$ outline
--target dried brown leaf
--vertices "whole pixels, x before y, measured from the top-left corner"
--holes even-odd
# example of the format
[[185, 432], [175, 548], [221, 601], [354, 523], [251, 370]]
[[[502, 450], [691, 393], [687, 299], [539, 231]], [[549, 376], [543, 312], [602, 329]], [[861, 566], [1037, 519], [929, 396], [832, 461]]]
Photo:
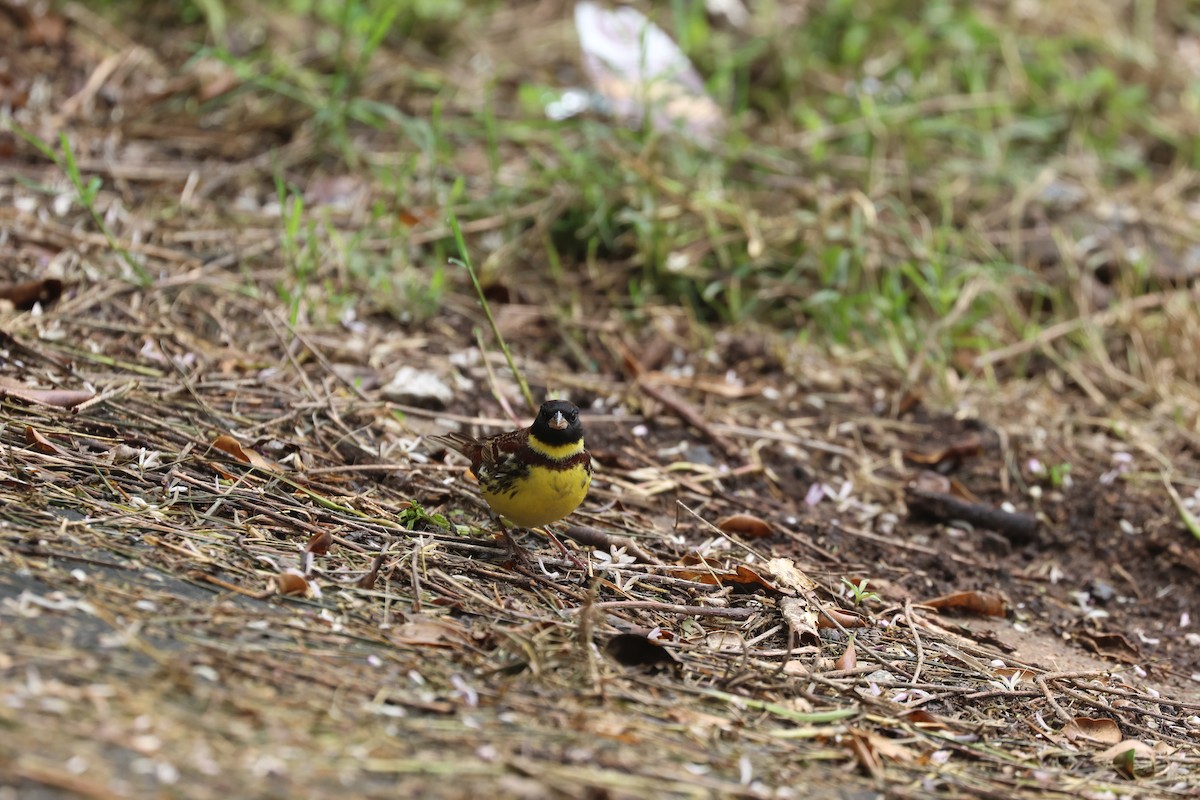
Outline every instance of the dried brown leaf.
[[282, 595], [295, 596], [303, 596], [308, 594], [309, 590], [309, 583], [305, 577], [291, 572], [285, 572], [274, 575], [273, 578], [277, 592]]
[[855, 730], [843, 740], [862, 770], [869, 775], [877, 776], [882, 768], [878, 757], [867, 736], [863, 732]]
[[451, 620], [426, 618], [412, 618], [396, 630], [394, 640], [404, 644], [421, 646], [442, 647], [458, 647], [469, 639], [469, 634], [461, 625]]
[[938, 449], [925, 452], [908, 451], [904, 452], [904, 457], [913, 463], [925, 466], [935, 466], [947, 461], [960, 461], [979, 454], [983, 450], [982, 439], [978, 433], [970, 433], [958, 440]]
[[799, 593], [815, 591], [817, 584], [802, 571], [796, 567], [794, 559], [779, 557], [768, 559], [766, 566], [766, 571], [775, 581], [781, 590], [792, 590]]
[[897, 763], [910, 763], [918, 759], [918, 755], [915, 750], [902, 742], [874, 732], [866, 732], [865, 735], [876, 754]]
[[807, 598], [801, 597], [785, 597], [780, 600], [780, 612], [792, 633], [801, 644], [814, 645], [819, 644], [820, 638], [818, 631], [818, 613], [810, 604]]
[[1061, 732], [1068, 740], [1073, 742], [1079, 740], [1111, 745], [1121, 742], [1123, 738], [1119, 727], [1116, 722], [1108, 718], [1075, 717], [1074, 719], [1066, 723]]
[[277, 465], [252, 449], [245, 449], [238, 441], [228, 434], [221, 434], [214, 440], [213, 447], [225, 453], [240, 462], [260, 469], [278, 471]]
[[64, 455], [63, 451], [32, 426], [26, 426], [25, 431], [25, 440], [30, 449], [41, 453], [53, 455]]
[[845, 650], [835, 663], [836, 669], [841, 671], [854, 670], [857, 666], [857, 657], [856, 650], [853, 638], [850, 639]]
[[370, 590], [374, 589], [375, 584], [378, 578], [379, 571], [385, 557], [382, 554], [375, 557], [372, 563], [370, 570], [361, 577], [355, 584], [360, 588]]
[[756, 516], [748, 514], [735, 514], [719, 519], [715, 526], [724, 533], [738, 535], [753, 539], [770, 537], [773, 531], [769, 523]]
[[1154, 748], [1144, 741], [1132, 739], [1124, 739], [1100, 752], [1095, 754], [1095, 759], [1103, 761], [1115, 759], [1130, 751], [1139, 757], [1151, 758], [1159, 754], [1169, 755], [1174, 751], [1163, 743], [1159, 743]]
[[1084, 631], [1075, 636], [1086, 647], [1099, 655], [1128, 663], [1136, 663], [1142, 659], [1141, 653], [1138, 647], [1122, 634], [1113, 632], [1102, 632], [1092, 633]]
[[1035, 673], [1029, 669], [1006, 667], [1002, 667], [994, 669], [994, 674], [1006, 680], [1014, 678], [1019, 682], [1033, 682], [1035, 678]]
[[843, 609], [832, 607], [825, 607], [818, 617], [818, 626], [824, 628], [853, 628], [866, 627], [868, 623], [863, 618]]
[[725, 630], [719, 630], [708, 634], [706, 637], [706, 644], [712, 649], [721, 652], [743, 652], [746, 648], [746, 644], [744, 638], [735, 631]]
[[332, 532], [326, 530], [322, 530], [313, 535], [308, 541], [305, 548], [305, 552], [310, 552], [318, 556], [323, 556], [327, 554], [333, 542]]
[[952, 609], [978, 615], [1003, 618], [1007, 613], [1007, 604], [1003, 599], [997, 596], [975, 591], [964, 591], [946, 595], [926, 601], [922, 604], [935, 609]]
[[686, 580], [692, 580], [709, 585], [735, 585], [744, 587], [757, 586], [769, 592], [776, 593], [781, 592], [778, 587], [746, 565], [739, 565], [731, 570], [719, 569], [699, 570], [693, 571], [687, 570], [679, 572], [678, 576]]
[[0, 285], [0, 299], [10, 302], [17, 310], [29, 310], [39, 303], [44, 307], [58, 300], [61, 296], [63, 289], [63, 282], [58, 279], [43, 279], [17, 284]]
[[1176, 751], [1164, 742], [1158, 742], [1153, 746], [1141, 740], [1125, 739], [1096, 754], [1095, 759], [1100, 762], [1110, 762], [1127, 780], [1154, 773], [1157, 760], [1171, 755]]

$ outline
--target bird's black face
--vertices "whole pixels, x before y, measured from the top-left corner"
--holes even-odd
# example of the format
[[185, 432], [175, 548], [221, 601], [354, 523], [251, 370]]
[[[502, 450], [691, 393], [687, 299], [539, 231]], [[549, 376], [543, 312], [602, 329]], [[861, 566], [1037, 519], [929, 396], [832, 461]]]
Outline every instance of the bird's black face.
[[552, 400], [544, 403], [541, 407], [537, 418], [532, 427], [532, 433], [541, 441], [548, 445], [559, 446], [573, 443], [582, 439], [583, 431], [578, 408], [570, 402], [559, 400]]

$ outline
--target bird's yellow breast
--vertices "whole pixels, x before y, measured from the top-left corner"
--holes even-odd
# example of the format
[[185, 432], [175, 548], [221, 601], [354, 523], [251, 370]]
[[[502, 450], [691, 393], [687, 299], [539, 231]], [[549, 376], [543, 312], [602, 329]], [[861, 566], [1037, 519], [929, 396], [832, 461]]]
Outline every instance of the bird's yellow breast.
[[[494, 511], [517, 526], [526, 528], [542, 526], [560, 520], [575, 510], [585, 500], [590, 484], [591, 474], [585, 463], [563, 468], [551, 468], [539, 465], [533, 467], [499, 491], [493, 491], [496, 487], [481, 485], [482, 495]], [[572, 446], [577, 451], [582, 448], [577, 444]]]

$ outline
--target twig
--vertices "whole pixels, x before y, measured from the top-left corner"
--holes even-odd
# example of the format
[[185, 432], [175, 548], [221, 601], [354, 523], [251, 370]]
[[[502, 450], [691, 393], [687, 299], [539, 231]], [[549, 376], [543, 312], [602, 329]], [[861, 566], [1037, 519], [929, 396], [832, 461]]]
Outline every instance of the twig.
[[1035, 681], [1040, 690], [1060, 721], [1066, 723], [1071, 722], [1074, 718], [1056, 701], [1044, 676], [1036, 676]]
[[697, 520], [704, 526], [719, 536], [745, 551], [750, 555], [765, 562], [769, 556], [757, 551], [753, 548], [735, 538], [704, 518], [695, 511], [682, 502], [677, 500], [677, 508], [681, 508], [686, 512]]
[[274, 587], [259, 591], [253, 591], [199, 571], [193, 571], [188, 574], [191, 579], [208, 584], [258, 600], [264, 600], [271, 597], [277, 593]]
[[599, 587], [599, 581], [593, 581], [588, 588], [584, 603], [580, 607], [578, 617], [577, 644], [583, 651], [588, 670], [588, 675], [594, 692], [599, 695], [601, 691], [600, 669], [596, 657], [596, 652], [593, 640], [596, 614], [595, 610]]
[[140, 385], [138, 381], [128, 381], [97, 395], [71, 408], [72, 413], [79, 414], [96, 405], [107, 401], [121, 397]]
[[904, 607], [905, 616], [913, 635], [916, 651], [917, 661], [912, 675], [911, 684], [916, 685], [923, 667], [925, 657], [923, 645], [918, 626], [915, 620], [913, 613], [911, 598], [905, 598]]
[[56, 790], [61, 789], [70, 794], [95, 800], [117, 800], [125, 795], [112, 792], [96, 781], [85, 777], [72, 775], [64, 771], [59, 764], [46, 765], [31, 763], [27, 759], [11, 763], [12, 777], [18, 787], [23, 781]]
[[[266, 318], [277, 336], [276, 324], [282, 324], [294, 338], [303, 345], [332, 377], [356, 395], [359, 400], [368, 401], [367, 397], [356, 383], [337, 370], [320, 349], [282, 315], [266, 314]], [[297, 371], [298, 375], [309, 390], [310, 396], [316, 399], [315, 393], [309, 384], [306, 377], [295, 362], [294, 356], [286, 345], [286, 341], [280, 336], [280, 341]]]
[[740, 448], [717, 432], [703, 417], [672, 389], [655, 386], [639, 379], [636, 383], [637, 388], [645, 394], [665, 406], [715, 444], [730, 458], [740, 455]]
[[727, 423], [711, 423], [711, 430], [733, 436], [738, 436], [792, 444], [807, 450], [814, 450], [840, 456], [857, 462], [861, 457], [859, 453], [851, 449], [808, 437], [802, 437], [791, 433], [736, 425]]
[[1039, 522], [1036, 516], [1005, 511], [987, 504], [969, 502], [949, 494], [929, 490], [910, 485], [906, 490], [906, 499], [910, 512], [929, 517], [939, 521], [962, 520], [975, 526], [999, 533], [1016, 543], [1021, 544], [1032, 541], [1036, 538]]
[[750, 618], [757, 614], [762, 613], [761, 609], [747, 608], [729, 608], [685, 605], [653, 601], [606, 601], [593, 604], [593, 608], [610, 610], [615, 609], [642, 609], [693, 616], [717, 617], [742, 620]]
[[636, 387], [646, 395], [662, 404], [720, 448], [729, 458], [735, 458], [741, 453], [740, 448], [715, 430], [698, 412], [672, 389], [651, 384], [646, 377], [646, 370], [634, 354], [633, 349], [621, 341], [619, 345], [621, 358], [626, 370], [634, 380]]

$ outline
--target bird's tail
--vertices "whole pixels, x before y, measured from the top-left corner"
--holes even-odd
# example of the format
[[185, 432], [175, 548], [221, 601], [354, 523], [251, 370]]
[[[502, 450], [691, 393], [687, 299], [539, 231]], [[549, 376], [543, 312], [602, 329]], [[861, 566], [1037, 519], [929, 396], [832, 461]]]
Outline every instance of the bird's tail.
[[474, 438], [461, 433], [449, 433], [441, 435], [427, 435], [423, 439], [446, 448], [467, 456], [468, 449], [477, 443]]

